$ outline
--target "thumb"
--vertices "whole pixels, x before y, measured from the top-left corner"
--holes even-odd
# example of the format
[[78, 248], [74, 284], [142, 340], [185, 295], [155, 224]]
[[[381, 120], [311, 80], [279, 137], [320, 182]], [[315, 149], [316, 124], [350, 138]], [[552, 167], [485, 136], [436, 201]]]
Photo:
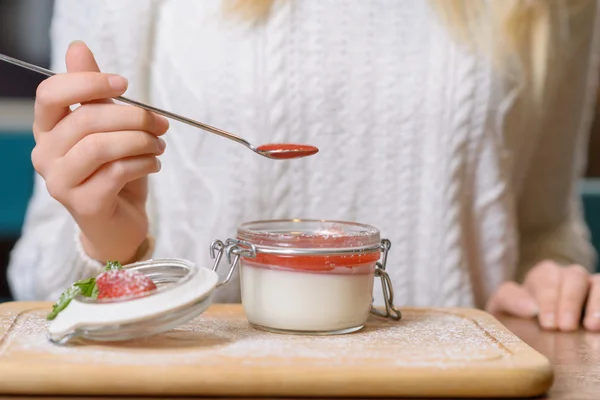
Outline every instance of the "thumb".
[[503, 313], [523, 318], [534, 318], [539, 312], [539, 308], [533, 296], [522, 287], [515, 282], [506, 282], [499, 287], [486, 306], [487, 311], [493, 314]]
[[66, 55], [66, 66], [68, 72], [101, 72], [93, 54], [84, 42], [80, 41], [74, 41], [68, 47]]

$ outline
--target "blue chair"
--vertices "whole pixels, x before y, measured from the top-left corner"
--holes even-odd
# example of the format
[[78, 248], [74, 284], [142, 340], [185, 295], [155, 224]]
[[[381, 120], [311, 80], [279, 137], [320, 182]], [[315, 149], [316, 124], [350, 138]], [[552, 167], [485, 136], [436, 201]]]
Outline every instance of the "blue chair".
[[0, 183], [0, 234], [1, 238], [15, 238], [19, 236], [30, 196], [32, 192], [34, 176], [30, 156], [31, 151], [34, 145], [34, 140], [31, 132], [15, 131], [0, 131]]

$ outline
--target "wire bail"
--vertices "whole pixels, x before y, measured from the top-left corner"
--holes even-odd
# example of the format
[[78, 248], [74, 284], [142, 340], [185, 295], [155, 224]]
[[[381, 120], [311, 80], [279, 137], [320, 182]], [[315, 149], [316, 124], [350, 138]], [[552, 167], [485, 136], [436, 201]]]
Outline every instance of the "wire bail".
[[395, 320], [399, 320], [403, 317], [401, 313], [394, 305], [394, 292], [392, 283], [388, 273], [386, 271], [387, 260], [389, 251], [391, 247], [391, 242], [387, 239], [382, 239], [381, 241], [382, 261], [376, 263], [375, 276], [380, 278], [382, 286], [382, 290], [385, 306], [385, 312], [382, 311], [372, 306], [371, 313], [377, 316], [385, 318], [390, 318]]
[[217, 287], [225, 285], [231, 280], [232, 276], [240, 261], [241, 257], [255, 258], [257, 253], [255, 245], [244, 241], [232, 239], [227, 239], [225, 243], [220, 240], [216, 240], [211, 243], [210, 250], [211, 258], [215, 260], [212, 269], [216, 273], [224, 255], [225, 254], [230, 268], [225, 279], [221, 282], [217, 283]]

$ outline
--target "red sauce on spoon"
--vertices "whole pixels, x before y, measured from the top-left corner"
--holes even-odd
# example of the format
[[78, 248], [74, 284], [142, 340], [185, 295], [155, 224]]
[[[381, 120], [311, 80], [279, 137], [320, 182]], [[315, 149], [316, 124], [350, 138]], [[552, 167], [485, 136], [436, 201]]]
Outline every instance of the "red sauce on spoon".
[[290, 159], [303, 157], [310, 156], [315, 154], [320, 150], [316, 147], [307, 145], [289, 144], [266, 144], [258, 147], [257, 149], [258, 151], [268, 153], [268, 157], [279, 159]]

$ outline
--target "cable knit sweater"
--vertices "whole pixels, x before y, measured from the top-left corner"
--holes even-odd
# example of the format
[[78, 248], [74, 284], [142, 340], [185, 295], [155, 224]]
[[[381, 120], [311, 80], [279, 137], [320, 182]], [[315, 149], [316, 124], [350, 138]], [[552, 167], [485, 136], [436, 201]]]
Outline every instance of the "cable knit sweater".
[[[235, 143], [174, 121], [166, 136], [167, 150], [162, 158], [163, 170], [150, 178], [149, 216], [156, 245], [153, 257], [182, 257], [210, 267], [208, 248], [211, 241], [235, 236], [237, 224], [251, 220], [289, 217], [351, 220], [375, 225], [392, 243], [388, 266], [399, 306], [481, 306], [504, 280], [518, 279], [536, 262], [545, 258], [592, 267], [595, 258], [581, 214], [577, 183], [582, 172], [596, 84], [597, 17], [596, 8], [577, 17], [571, 33], [573, 60], [569, 62], [557, 98], [547, 103], [540, 126], [530, 124], [532, 118], [520, 108], [518, 84], [494, 69], [484, 56], [467, 51], [449, 37], [426, 1], [362, 0], [310, 0], [277, 2], [267, 23], [256, 26], [222, 17], [219, 0], [102, 0], [58, 0], [52, 31], [54, 70], [63, 71], [66, 48], [72, 40], [86, 40], [104, 71], [123, 74], [131, 81], [127, 95], [236, 133], [254, 143], [283, 142], [311, 143], [322, 149], [317, 156], [295, 161], [272, 161], [258, 156]], [[84, 254], [77, 240], [77, 227], [66, 210], [50, 197], [38, 176], [21, 238], [12, 255], [8, 276], [17, 299], [53, 299], [74, 280], [97, 273], [101, 265]], [[236, 279], [218, 291], [217, 301], [239, 301], [239, 283]], [[375, 303], [381, 303], [381, 295], [376, 284]]]

